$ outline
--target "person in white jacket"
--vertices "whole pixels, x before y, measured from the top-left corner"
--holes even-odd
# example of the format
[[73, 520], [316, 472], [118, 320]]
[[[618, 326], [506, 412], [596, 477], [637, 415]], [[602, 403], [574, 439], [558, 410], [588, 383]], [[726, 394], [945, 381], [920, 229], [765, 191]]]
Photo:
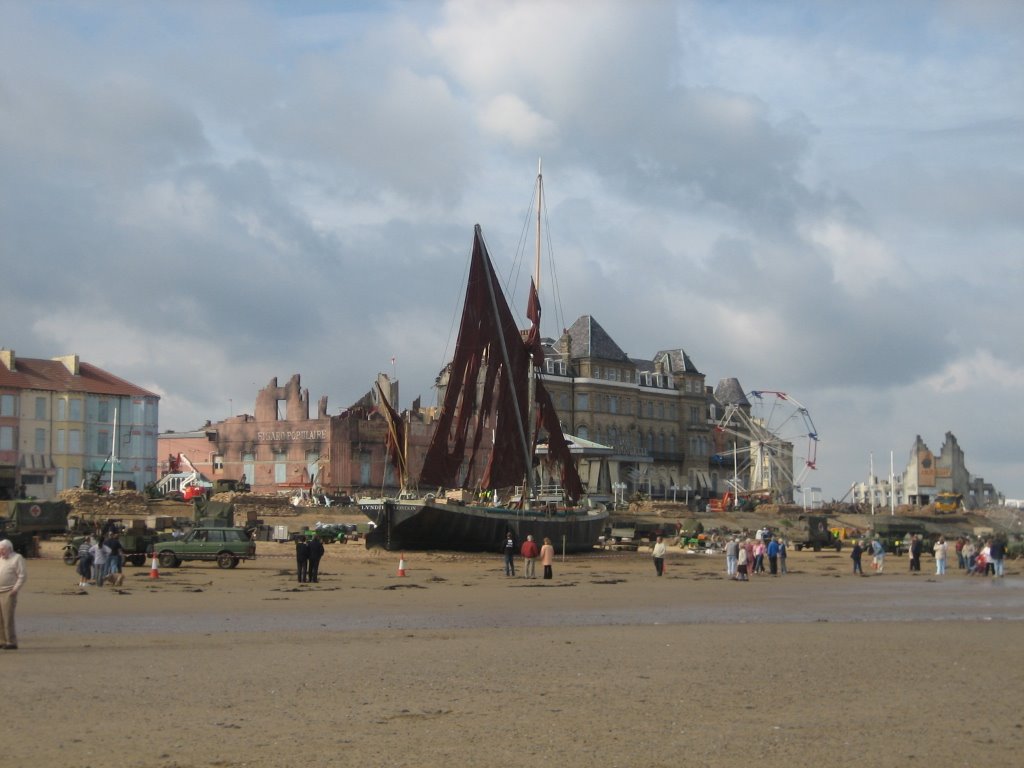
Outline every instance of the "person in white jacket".
[[12, 544], [8, 539], [0, 540], [0, 642], [0, 648], [7, 650], [16, 650], [18, 646], [15, 622], [15, 612], [18, 594], [26, 580], [27, 573], [24, 558], [19, 554], [14, 552]]
[[662, 536], [658, 536], [655, 543], [652, 548], [652, 554], [657, 576], [662, 576], [664, 571], [664, 560], [667, 550], [667, 548]]

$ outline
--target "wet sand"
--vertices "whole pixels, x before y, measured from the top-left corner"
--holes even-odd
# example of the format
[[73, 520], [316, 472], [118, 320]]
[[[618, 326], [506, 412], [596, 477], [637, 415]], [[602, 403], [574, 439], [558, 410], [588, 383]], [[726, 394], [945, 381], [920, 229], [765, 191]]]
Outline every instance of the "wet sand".
[[317, 585], [297, 585], [288, 546], [260, 543], [260, 558], [226, 572], [207, 564], [187, 564], [149, 579], [149, 568], [129, 568], [123, 589], [77, 589], [73, 569], [58, 561], [51, 544], [44, 559], [29, 561], [30, 581], [19, 603], [20, 651], [0, 653], [5, 670], [5, 709], [0, 737], [10, 765], [143, 766], [422, 766], [539, 762], [607, 766], [660, 765], [733, 766], [742, 759], [787, 766], [832, 765], [856, 760], [866, 765], [1016, 765], [1024, 721], [1020, 708], [1020, 650], [1024, 634], [1024, 578], [1014, 562], [1000, 581], [949, 574], [907, 574], [907, 558], [889, 558], [884, 575], [850, 576], [847, 553], [791, 553], [789, 576], [736, 583], [723, 578], [724, 558], [671, 552], [660, 580], [645, 553], [595, 554], [555, 563], [555, 580], [505, 578], [500, 556], [406, 553], [407, 576], [397, 576], [397, 554], [331, 544]]

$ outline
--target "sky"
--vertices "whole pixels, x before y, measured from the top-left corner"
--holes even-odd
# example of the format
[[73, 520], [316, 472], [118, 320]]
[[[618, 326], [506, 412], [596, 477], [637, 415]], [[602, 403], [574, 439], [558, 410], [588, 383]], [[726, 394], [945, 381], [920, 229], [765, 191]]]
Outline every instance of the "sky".
[[710, 385], [735, 376], [746, 390], [784, 391], [808, 410], [818, 434], [817, 468], [804, 482], [837, 499], [870, 471], [887, 477], [890, 452], [900, 472], [918, 435], [937, 453], [951, 431], [965, 452], [968, 469], [1011, 499], [1024, 497], [1024, 5], [1013, 0], [957, 2], [558, 2], [0, 2], [0, 345], [36, 359], [73, 354], [160, 395], [160, 429], [182, 431], [253, 409], [257, 389], [299, 372], [313, 402], [327, 394], [331, 414], [359, 399], [381, 371], [400, 379], [402, 408], [418, 395], [432, 404], [434, 378], [450, 355], [474, 224], [480, 224], [499, 273], [513, 277], [539, 159], [543, 159], [549, 241], [557, 269], [557, 294], [547, 293], [542, 332], [554, 337], [581, 315], [592, 315], [630, 356], [649, 359], [660, 349], [684, 349]]

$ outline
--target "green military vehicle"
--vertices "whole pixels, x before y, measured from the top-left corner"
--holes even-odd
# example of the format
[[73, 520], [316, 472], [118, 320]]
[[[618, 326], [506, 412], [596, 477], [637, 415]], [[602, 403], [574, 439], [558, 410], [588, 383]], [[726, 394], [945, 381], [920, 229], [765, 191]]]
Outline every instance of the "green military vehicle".
[[256, 546], [244, 528], [228, 527], [204, 527], [195, 528], [181, 539], [157, 542], [149, 552], [157, 556], [160, 566], [167, 568], [178, 567], [183, 561], [192, 560], [215, 561], [220, 568], [235, 568], [241, 560], [256, 558]]
[[33, 537], [47, 537], [54, 534], [65, 534], [68, 529], [68, 515], [71, 507], [64, 501], [15, 500], [0, 503], [0, 535], [10, 540], [16, 551], [24, 556], [33, 554]]
[[[146, 562], [148, 554], [160, 539], [161, 535], [155, 531], [148, 529], [128, 528], [130, 529], [118, 530], [118, 537], [122, 545], [122, 553], [125, 563], [137, 566], [143, 566]], [[65, 545], [63, 552], [63, 561], [68, 565], [75, 565], [79, 558], [79, 548], [86, 539], [85, 535], [73, 536]]]
[[885, 548], [886, 552], [901, 556], [910, 550], [910, 540], [912, 536], [919, 536], [922, 540], [922, 552], [932, 554], [936, 537], [921, 521], [897, 518], [892, 518], [886, 521], [879, 521], [874, 524], [874, 533]]
[[842, 547], [842, 541], [830, 528], [828, 517], [820, 515], [807, 515], [806, 520], [806, 528], [791, 535], [795, 550], [800, 551], [806, 548], [818, 552], [823, 549], [833, 549], [838, 553]]

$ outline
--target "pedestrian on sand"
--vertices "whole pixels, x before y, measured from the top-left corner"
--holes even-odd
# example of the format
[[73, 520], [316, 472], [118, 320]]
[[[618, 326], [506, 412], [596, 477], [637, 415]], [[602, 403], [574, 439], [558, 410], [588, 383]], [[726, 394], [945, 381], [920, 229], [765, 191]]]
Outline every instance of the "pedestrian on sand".
[[885, 549], [877, 535], [872, 542], [873, 568], [876, 573], [882, 573], [884, 569]]
[[788, 573], [787, 566], [787, 545], [784, 537], [779, 537], [779, 560], [780, 574], [784, 575]]
[[86, 587], [90, 581], [93, 567], [92, 560], [91, 548], [94, 542], [91, 536], [86, 536], [80, 545], [78, 551], [78, 555], [77, 572], [79, 576], [79, 587]]
[[104, 583], [106, 575], [107, 562], [110, 555], [110, 550], [99, 537], [90, 548], [90, 552], [92, 559], [93, 576], [96, 586], [102, 587]]
[[936, 575], [945, 575], [946, 569], [946, 562], [948, 547], [943, 536], [940, 536], [933, 548], [936, 566]]
[[777, 537], [773, 537], [767, 545], [767, 554], [769, 562], [769, 567], [770, 573], [774, 576], [778, 574], [778, 564], [779, 542]]
[[516, 551], [515, 543], [512, 531], [510, 529], [507, 533], [504, 545], [504, 564], [506, 576], [511, 577], [515, 576], [514, 556]]
[[754, 545], [754, 573], [764, 573], [765, 571], [764, 563], [765, 551], [764, 541], [759, 534]]
[[859, 540], [855, 540], [850, 556], [853, 564], [853, 575], [863, 575], [861, 557], [862, 559], [863, 549]]
[[0, 642], [0, 648], [7, 650], [16, 650], [18, 647], [15, 623], [15, 612], [18, 594], [26, 579], [25, 559], [19, 554], [14, 552], [12, 542], [3, 538], [0, 542]]
[[539, 554], [539, 549], [532, 535], [528, 535], [526, 540], [522, 546], [520, 552], [524, 560], [524, 578], [536, 578], [535, 568], [536, 564], [536, 560]]
[[306, 583], [308, 579], [308, 574], [310, 554], [309, 546], [304, 535], [300, 535], [296, 541], [296, 556], [298, 580], [299, 583]]
[[966, 542], [963, 536], [958, 536], [955, 543], [955, 550], [957, 555], [958, 565], [958, 569], [961, 570], [965, 569], [966, 565], [963, 550]]
[[664, 569], [664, 560], [667, 550], [667, 548], [662, 536], [657, 536], [656, 541], [652, 548], [652, 554], [657, 576], [662, 576]]
[[734, 578], [735, 580], [748, 581], [747, 564], [748, 566], [748, 549], [744, 546], [740, 546], [738, 550], [737, 567], [737, 572]]
[[311, 540], [308, 544], [309, 554], [308, 579], [313, 583], [318, 583], [319, 567], [320, 562], [324, 554], [324, 545], [319, 534], [314, 534]]
[[552, 567], [555, 551], [552, 545], [550, 538], [545, 537], [540, 552], [540, 558], [543, 569], [543, 579], [552, 579]]
[[991, 561], [993, 568], [993, 575], [1000, 578], [1004, 576], [1004, 565], [1006, 542], [1001, 536], [997, 536], [991, 542], [989, 548]]
[[744, 547], [746, 551], [746, 574], [749, 576], [755, 574], [755, 557], [754, 542], [748, 537], [744, 542]]
[[921, 535], [913, 535], [910, 547], [910, 569], [915, 572], [920, 572], [920, 560], [923, 548], [923, 541]]
[[123, 545], [120, 540], [118, 532], [112, 531], [104, 543], [110, 551], [106, 567], [105, 578], [123, 571]]
[[725, 551], [727, 571], [727, 577], [735, 577], [736, 575], [739, 550], [739, 544], [736, 537], [734, 535], [727, 543], [725, 547]]

